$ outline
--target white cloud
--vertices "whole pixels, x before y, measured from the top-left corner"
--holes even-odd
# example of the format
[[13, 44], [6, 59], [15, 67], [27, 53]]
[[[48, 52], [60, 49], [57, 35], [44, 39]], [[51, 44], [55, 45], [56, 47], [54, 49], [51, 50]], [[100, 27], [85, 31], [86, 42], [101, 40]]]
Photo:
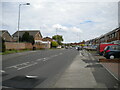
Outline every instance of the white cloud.
[[[77, 0], [73, 1], [72, 0], [68, 1], [69, 0], [65, 1], [62, 0], [58, 2], [53, 0], [47, 1], [40, 0], [40, 2], [37, 2], [33, 0], [31, 0], [30, 6], [23, 6], [22, 5], [21, 10], [20, 29], [32, 29], [36, 30], [40, 29], [42, 33], [43, 36], [51, 36], [55, 35], [56, 28], [60, 28], [62, 29], [58, 30], [58, 33], [64, 36], [66, 42], [77, 42], [78, 40], [78, 36], [75, 34], [80, 33], [81, 33], [80, 38], [81, 36], [80, 40], [86, 39], [85, 40], [93, 38], [102, 34], [110, 31], [118, 26], [118, 18], [117, 3], [113, 2], [106, 2], [102, 3], [98, 2], [81, 2]], [[11, 3], [7, 2], [5, 3], [4, 3], [2, 8], [3, 10], [3, 15], [2, 19], [3, 27], [8, 30], [11, 34], [15, 32], [17, 29], [18, 11], [18, 7], [19, 3], [15, 2], [16, 3]]]
[[71, 31], [75, 32], [79, 32], [82, 33], [82, 30], [81, 29], [76, 27], [72, 27], [71, 30]]

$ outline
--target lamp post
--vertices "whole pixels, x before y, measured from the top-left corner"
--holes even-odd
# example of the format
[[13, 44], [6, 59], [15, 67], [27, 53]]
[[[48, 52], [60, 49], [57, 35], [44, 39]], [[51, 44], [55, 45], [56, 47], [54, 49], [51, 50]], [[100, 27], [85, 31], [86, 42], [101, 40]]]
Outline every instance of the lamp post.
[[27, 3], [23, 4], [19, 4], [19, 8], [18, 17], [18, 44], [19, 42], [19, 34], [20, 22], [20, 11], [21, 5], [30, 5], [30, 3]]
[[62, 28], [56, 28], [56, 41], [58, 42], [57, 30]]

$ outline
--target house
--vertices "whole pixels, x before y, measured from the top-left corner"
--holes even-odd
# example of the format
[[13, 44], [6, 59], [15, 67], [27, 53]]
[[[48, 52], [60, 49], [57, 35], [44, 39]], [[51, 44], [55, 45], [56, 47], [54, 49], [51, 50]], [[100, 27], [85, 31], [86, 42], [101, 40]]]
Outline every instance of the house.
[[[32, 36], [33, 36], [35, 43], [33, 46], [34, 47], [37, 49], [44, 48], [50, 48], [50, 42], [46, 41], [42, 41], [42, 35], [40, 31], [41, 30], [23, 30], [25, 31], [21, 30], [23, 31], [19, 31], [19, 38], [22, 38], [23, 34], [26, 32], [30, 33], [28, 34]], [[18, 31], [17, 31], [12, 35], [15, 40], [17, 41], [18, 39]]]
[[43, 41], [48, 41], [52, 42], [53, 40], [53, 39], [49, 37], [46, 37], [41, 40]]
[[[32, 36], [33, 36], [35, 43], [41, 43], [42, 41], [42, 36], [40, 30], [25, 30], [23, 31], [19, 31], [19, 38], [22, 38], [23, 34], [26, 32], [30, 33], [28, 34]], [[15, 40], [17, 41], [18, 39], [18, 31], [17, 31], [12, 35]]]
[[109, 43], [120, 44], [120, 27], [118, 28], [117, 28], [103, 35], [101, 35], [101, 36], [91, 40], [86, 41], [86, 45], [97, 45], [101, 43]]
[[0, 33], [0, 37], [4, 38], [2, 39], [6, 41], [4, 42], [12, 42], [13, 40], [13, 38], [7, 30], [1, 30]]

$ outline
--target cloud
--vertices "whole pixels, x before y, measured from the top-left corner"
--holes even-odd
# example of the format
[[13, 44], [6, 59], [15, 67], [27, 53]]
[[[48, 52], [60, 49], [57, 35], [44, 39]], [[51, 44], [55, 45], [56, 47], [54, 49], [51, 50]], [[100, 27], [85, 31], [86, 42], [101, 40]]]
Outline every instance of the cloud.
[[73, 32], [78, 32], [82, 33], [82, 30], [81, 29], [76, 27], [73, 27], [69, 29]]
[[[21, 10], [20, 27], [21, 30], [29, 29], [30, 30], [40, 30], [43, 36], [50, 36], [50, 37], [56, 34], [56, 28], [59, 28], [58, 33], [64, 36], [65, 42], [78, 42], [79, 40], [78, 38], [80, 37], [80, 40], [85, 40], [91, 39], [100, 35], [108, 32], [118, 27], [118, 17], [117, 4], [119, 3], [113, 2], [88, 2], [81, 2], [78, 0], [73, 1], [73, 0], [67, 1], [69, 0], [64, 1], [62, 0], [58, 2], [54, 0], [46, 1], [41, 0], [38, 2], [31, 0], [30, 6], [21, 6]], [[2, 5], [2, 20], [0, 20], [3, 24], [1, 25], [6, 29], [12, 34], [13, 33], [17, 30], [18, 12], [18, 6], [20, 2], [3, 2]], [[77, 35], [78, 32], [81, 35]]]

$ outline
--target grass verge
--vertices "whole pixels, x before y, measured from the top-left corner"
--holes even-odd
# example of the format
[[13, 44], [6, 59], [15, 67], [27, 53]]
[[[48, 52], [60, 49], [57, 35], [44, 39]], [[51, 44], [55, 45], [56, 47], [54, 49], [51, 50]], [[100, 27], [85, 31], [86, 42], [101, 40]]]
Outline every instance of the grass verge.
[[17, 53], [21, 52], [30, 51], [30, 49], [26, 49], [24, 50], [7, 50], [4, 52], [0, 53], [0, 55], [4, 55], [8, 54]]

